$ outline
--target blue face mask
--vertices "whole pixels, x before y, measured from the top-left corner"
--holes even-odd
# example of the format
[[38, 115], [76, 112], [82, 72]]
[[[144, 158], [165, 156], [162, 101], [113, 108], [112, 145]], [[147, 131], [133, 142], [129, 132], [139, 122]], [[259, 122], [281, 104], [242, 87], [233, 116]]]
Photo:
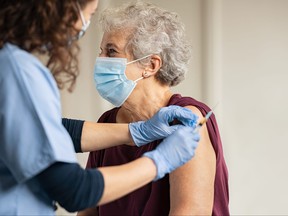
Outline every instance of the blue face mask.
[[127, 65], [143, 59], [149, 57], [147, 56], [127, 63], [127, 58], [118, 58], [100, 57], [96, 58], [96, 61], [94, 71], [94, 78], [97, 90], [102, 97], [106, 100], [113, 104], [114, 106], [119, 107], [123, 104], [132, 92], [136, 85], [139, 80], [144, 79], [142, 77], [134, 81], [128, 79], [125, 74], [126, 66]]

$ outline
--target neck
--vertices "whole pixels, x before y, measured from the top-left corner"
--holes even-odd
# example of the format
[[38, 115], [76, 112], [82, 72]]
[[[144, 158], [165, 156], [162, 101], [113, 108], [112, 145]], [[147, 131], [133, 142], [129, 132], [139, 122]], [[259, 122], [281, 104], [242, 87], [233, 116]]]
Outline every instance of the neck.
[[167, 86], [163, 86], [157, 85], [152, 87], [152, 86], [147, 85], [143, 89], [143, 85], [138, 88], [136, 87], [133, 92], [125, 102], [122, 106], [117, 115], [117, 122], [124, 122], [126, 123], [149, 119], [161, 108], [167, 106], [168, 103], [172, 95], [171, 89]]

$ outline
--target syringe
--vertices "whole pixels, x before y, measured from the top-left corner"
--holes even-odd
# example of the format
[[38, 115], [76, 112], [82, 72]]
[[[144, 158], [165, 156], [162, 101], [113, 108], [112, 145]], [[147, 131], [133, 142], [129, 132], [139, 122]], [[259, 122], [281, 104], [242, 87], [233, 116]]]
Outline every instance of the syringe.
[[204, 118], [201, 119], [195, 128], [193, 132], [193, 133], [197, 133], [202, 126], [207, 122], [211, 115], [212, 115], [213, 111], [212, 110], [210, 111], [206, 114]]
[[202, 118], [196, 126], [193, 132], [197, 133], [202, 126], [206, 123], [212, 114], [214, 109], [215, 109], [219, 102], [204, 116], [206, 117]]

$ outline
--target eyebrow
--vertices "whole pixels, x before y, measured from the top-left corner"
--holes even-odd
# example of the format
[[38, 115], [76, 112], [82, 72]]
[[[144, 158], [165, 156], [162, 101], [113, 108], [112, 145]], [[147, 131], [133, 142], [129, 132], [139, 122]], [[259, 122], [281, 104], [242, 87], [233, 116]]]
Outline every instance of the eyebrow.
[[107, 48], [114, 47], [117, 49], [120, 49], [116, 44], [112, 43], [107, 43], [105, 47]]

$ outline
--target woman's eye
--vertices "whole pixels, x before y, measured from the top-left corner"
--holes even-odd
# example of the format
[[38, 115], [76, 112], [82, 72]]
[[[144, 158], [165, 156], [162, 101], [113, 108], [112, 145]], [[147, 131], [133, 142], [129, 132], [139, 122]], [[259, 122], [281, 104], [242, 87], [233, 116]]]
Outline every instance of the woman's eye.
[[110, 48], [110, 49], [107, 50], [107, 52], [108, 56], [112, 56], [118, 53], [117, 52], [115, 49]]

